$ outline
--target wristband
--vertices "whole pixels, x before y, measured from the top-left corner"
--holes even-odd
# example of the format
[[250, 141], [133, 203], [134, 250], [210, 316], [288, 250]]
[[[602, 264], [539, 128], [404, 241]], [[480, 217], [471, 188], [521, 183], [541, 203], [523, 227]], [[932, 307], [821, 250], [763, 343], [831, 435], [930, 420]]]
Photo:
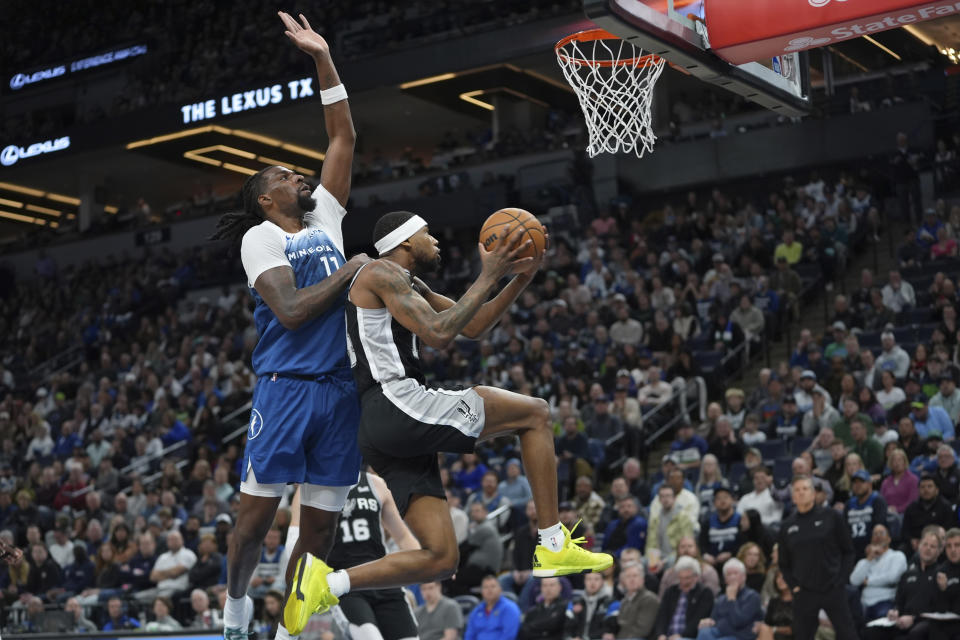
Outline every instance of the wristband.
[[325, 106], [347, 99], [347, 91], [342, 83], [328, 89], [320, 91], [321, 102]]

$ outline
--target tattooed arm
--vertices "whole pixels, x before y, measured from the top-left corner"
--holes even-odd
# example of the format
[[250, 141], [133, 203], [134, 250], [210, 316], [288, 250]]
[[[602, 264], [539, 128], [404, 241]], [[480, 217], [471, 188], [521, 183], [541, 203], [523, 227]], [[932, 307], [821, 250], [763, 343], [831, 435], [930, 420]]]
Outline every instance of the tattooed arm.
[[[478, 311], [462, 330], [461, 334], [466, 337], [475, 340], [479, 339], [498, 323], [504, 313], [528, 285], [532, 281], [535, 271], [519, 274], [491, 300], [482, 305]], [[426, 300], [435, 311], [441, 312], [453, 306], [455, 301], [431, 290], [423, 281], [415, 277], [413, 281], [413, 286]]]

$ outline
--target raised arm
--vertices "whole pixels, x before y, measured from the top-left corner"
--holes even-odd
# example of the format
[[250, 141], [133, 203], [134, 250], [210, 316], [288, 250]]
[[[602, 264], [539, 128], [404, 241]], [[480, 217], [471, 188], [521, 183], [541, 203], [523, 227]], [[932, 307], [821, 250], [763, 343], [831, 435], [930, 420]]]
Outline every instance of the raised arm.
[[[352, 174], [352, 165], [356, 135], [352, 120], [349, 104], [344, 90], [342, 99], [324, 105], [324, 119], [329, 141], [322, 167], [320, 181], [322, 185], [345, 208], [349, 196]], [[328, 44], [323, 37], [313, 31], [307, 19], [300, 13], [300, 24], [288, 14], [282, 11], [278, 13], [286, 28], [285, 34], [303, 51], [311, 56], [315, 62], [320, 90], [325, 91], [341, 85], [340, 79], [332, 60]]]

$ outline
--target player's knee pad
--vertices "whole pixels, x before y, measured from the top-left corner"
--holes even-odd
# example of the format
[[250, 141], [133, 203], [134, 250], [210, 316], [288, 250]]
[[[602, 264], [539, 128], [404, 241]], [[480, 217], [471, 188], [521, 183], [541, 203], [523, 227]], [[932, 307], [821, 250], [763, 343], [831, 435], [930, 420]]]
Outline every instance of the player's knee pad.
[[365, 623], [359, 626], [351, 623], [349, 626], [351, 636], [353, 640], [383, 640], [383, 637], [376, 625], [372, 623]]
[[326, 486], [307, 483], [302, 485], [300, 499], [301, 505], [325, 511], [336, 512], [341, 511], [346, 503], [347, 498], [352, 486]]

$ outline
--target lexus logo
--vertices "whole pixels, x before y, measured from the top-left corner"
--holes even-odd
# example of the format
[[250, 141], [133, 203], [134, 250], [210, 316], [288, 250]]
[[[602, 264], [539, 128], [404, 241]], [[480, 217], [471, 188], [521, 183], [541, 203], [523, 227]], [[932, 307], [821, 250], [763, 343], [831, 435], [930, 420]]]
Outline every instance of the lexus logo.
[[9, 145], [0, 152], [0, 163], [4, 166], [10, 166], [16, 163], [19, 159], [19, 148], [14, 145]]

